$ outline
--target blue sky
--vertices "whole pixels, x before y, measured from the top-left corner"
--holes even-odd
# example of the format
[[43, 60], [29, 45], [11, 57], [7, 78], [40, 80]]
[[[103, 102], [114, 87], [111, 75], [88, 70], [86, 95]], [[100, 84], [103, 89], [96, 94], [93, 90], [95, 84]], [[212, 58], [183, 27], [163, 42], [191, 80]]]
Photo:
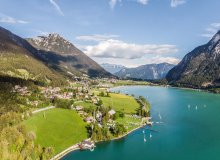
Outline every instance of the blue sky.
[[187, 53], [197, 46], [206, 43], [217, 30], [220, 29], [220, 16], [219, 12], [220, 0], [0, 0], [0, 25], [23, 37], [35, 37], [39, 35], [45, 35], [52, 32], [58, 33], [70, 41], [99, 63], [110, 63], [119, 64], [131, 67], [149, 63], [157, 63], [164, 62], [177, 63]]

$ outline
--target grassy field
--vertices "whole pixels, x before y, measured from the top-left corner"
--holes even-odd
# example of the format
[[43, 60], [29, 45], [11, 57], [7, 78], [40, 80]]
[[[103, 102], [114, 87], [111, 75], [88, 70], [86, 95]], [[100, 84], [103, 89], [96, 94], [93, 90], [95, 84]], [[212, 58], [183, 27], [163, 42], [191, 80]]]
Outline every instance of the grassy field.
[[125, 80], [119, 80], [113, 85], [115, 86], [128, 85], [148, 85], [151, 83], [144, 81], [139, 81]]
[[122, 94], [120, 94], [110, 93], [110, 97], [100, 97], [100, 98], [103, 102], [103, 103], [106, 107], [110, 106], [111, 107], [117, 111], [122, 111], [127, 114], [131, 114], [136, 113], [136, 109], [140, 106], [139, 105], [135, 99], [133, 97]]
[[126, 116], [123, 118], [118, 118], [116, 121], [122, 124], [126, 127], [128, 131], [130, 131], [136, 128], [138, 127], [136, 126], [139, 126], [141, 122], [141, 119], [137, 119], [132, 117]]
[[56, 108], [57, 109], [53, 109], [45, 111], [45, 118], [44, 116], [44, 112], [41, 112], [33, 116], [23, 123], [27, 126], [28, 130], [34, 131], [36, 135], [36, 143], [41, 145], [42, 146], [47, 147], [51, 146], [54, 147], [55, 153], [55, 154], [58, 153], [74, 144], [79, 142], [87, 138], [87, 132], [85, 127], [86, 125], [76, 112], [74, 111], [64, 109], [60, 109]]
[[95, 105], [90, 102], [84, 102], [86, 101], [82, 102], [79, 102], [75, 103], [75, 106], [83, 106], [84, 108], [88, 108], [92, 107], [96, 108], [96, 105]]

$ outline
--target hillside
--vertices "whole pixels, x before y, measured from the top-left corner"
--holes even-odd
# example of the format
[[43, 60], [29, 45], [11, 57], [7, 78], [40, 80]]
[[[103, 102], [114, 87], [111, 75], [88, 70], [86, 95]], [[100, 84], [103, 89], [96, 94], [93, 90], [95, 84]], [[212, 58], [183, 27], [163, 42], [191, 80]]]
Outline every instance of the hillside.
[[220, 78], [220, 30], [219, 32], [215, 34], [213, 38], [206, 44], [198, 47], [196, 48], [185, 56], [180, 63], [169, 72], [166, 77], [170, 84], [181, 86], [190, 87], [194, 87], [198, 88], [203, 87], [217, 87], [219, 86]]
[[54, 70], [50, 68], [49, 69], [45, 62], [44, 64], [43, 58], [39, 55], [37, 50], [33, 47], [25, 40], [5, 29], [1, 27], [0, 28], [0, 58], [1, 62], [0, 66], [1, 70], [0, 71], [0, 76], [2, 80], [5, 77], [13, 77], [22, 79], [26, 80], [30, 80], [35, 82], [42, 83], [52, 84], [52, 83], [57, 85], [61, 84], [65, 82], [63, 76], [62, 76]]
[[49, 66], [53, 67], [54, 68], [58, 71], [68, 75], [70, 76], [86, 74], [91, 77], [108, 77], [112, 75], [106, 71], [94, 61], [77, 48], [71, 43], [70, 42], [66, 40], [58, 34], [50, 34], [47, 36], [40, 36], [36, 38], [28, 38], [27, 41], [39, 50], [40, 55], [45, 58]]
[[125, 68], [120, 71], [114, 74], [117, 76], [121, 78], [131, 78], [147, 80], [160, 79], [164, 78], [168, 72], [168, 71], [174, 67], [174, 65], [166, 63], [163, 63], [159, 64], [150, 64], [144, 65], [134, 68]]

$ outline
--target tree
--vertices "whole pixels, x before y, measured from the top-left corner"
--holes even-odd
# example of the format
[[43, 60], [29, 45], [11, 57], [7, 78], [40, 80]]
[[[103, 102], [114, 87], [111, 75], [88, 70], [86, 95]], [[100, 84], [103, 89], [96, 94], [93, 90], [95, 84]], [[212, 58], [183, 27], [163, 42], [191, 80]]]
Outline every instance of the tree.
[[98, 126], [100, 125], [96, 124], [98, 123], [94, 124], [92, 131], [92, 137], [91, 135], [92, 140], [97, 141], [103, 140], [103, 135], [102, 128]]
[[104, 140], [109, 140], [111, 136], [110, 132], [107, 125], [103, 125], [102, 130], [102, 132]]
[[124, 112], [119, 112], [119, 116], [120, 118], [124, 118], [125, 116]]
[[110, 129], [111, 133], [115, 136], [118, 137], [119, 135], [123, 135], [126, 131], [126, 129], [123, 124], [117, 123], [112, 127]]
[[73, 100], [68, 100], [55, 98], [54, 101], [54, 105], [58, 108], [72, 109], [71, 108], [71, 107], [74, 102]]
[[13, 126], [5, 127], [0, 133], [0, 154], [1, 160], [15, 159], [19, 160], [28, 159], [43, 160], [50, 159], [53, 153], [53, 149], [51, 147], [47, 148], [43, 148], [39, 145], [34, 145], [35, 136], [36, 138], [35, 133], [31, 132], [27, 132], [25, 126], [21, 125], [17, 125]]
[[102, 90], [99, 94], [99, 96], [104, 97], [105, 95], [103, 91]]
[[120, 113], [118, 112], [116, 112], [113, 116], [113, 120], [115, 120], [119, 118], [120, 117]]
[[102, 100], [99, 100], [97, 104], [99, 106], [101, 106], [103, 104]]

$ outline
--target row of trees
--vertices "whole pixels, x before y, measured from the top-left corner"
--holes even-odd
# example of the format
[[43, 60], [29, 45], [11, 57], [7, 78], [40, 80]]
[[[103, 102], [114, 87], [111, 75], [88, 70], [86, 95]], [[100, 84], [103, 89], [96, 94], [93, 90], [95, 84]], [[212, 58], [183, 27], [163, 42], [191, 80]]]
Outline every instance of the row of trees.
[[150, 105], [148, 101], [142, 96], [139, 96], [138, 100], [137, 98], [137, 102], [141, 105], [140, 106], [137, 110], [137, 115], [142, 116], [140, 117], [145, 117], [150, 116]]
[[111, 117], [108, 113], [111, 109], [110, 107], [106, 107], [102, 105], [100, 106], [95, 107], [97, 108], [91, 107], [85, 110], [88, 113], [93, 115], [94, 118], [97, 112], [101, 112], [102, 115], [101, 122], [97, 119], [97, 121], [87, 126], [87, 129], [90, 137], [95, 141], [108, 140], [113, 136], [117, 137], [125, 133], [126, 131], [126, 130], [123, 124], [116, 123], [112, 123], [111, 127], [107, 125], [111, 119], [114, 120], [118, 119], [120, 117], [124, 118], [124, 113], [122, 112], [117, 112]]
[[1, 160], [25, 160], [23, 159], [32, 160], [45, 160], [49, 159], [52, 155], [53, 153], [53, 149], [51, 148], [44, 148], [39, 145], [35, 145], [34, 141], [36, 137], [35, 133], [33, 132], [28, 132], [24, 125], [19, 125], [22, 120], [22, 116], [20, 113], [12, 112], [7, 112], [9, 113], [2, 114], [0, 117], [0, 154]]
[[90, 136], [92, 140], [97, 141], [105, 140], [109, 140], [112, 136], [117, 137], [124, 134], [127, 131], [123, 124], [118, 123], [114, 123], [116, 124], [110, 127], [107, 126], [107, 124], [102, 125], [102, 127], [96, 123], [94, 124], [88, 125], [87, 128], [89, 134], [89, 138]]
[[74, 100], [70, 100], [62, 99], [55, 98], [53, 101], [53, 104], [58, 108], [71, 109], [71, 107], [74, 103]]
[[104, 93], [102, 90], [99, 94], [100, 97], [110, 97], [110, 96], [109, 92]]

